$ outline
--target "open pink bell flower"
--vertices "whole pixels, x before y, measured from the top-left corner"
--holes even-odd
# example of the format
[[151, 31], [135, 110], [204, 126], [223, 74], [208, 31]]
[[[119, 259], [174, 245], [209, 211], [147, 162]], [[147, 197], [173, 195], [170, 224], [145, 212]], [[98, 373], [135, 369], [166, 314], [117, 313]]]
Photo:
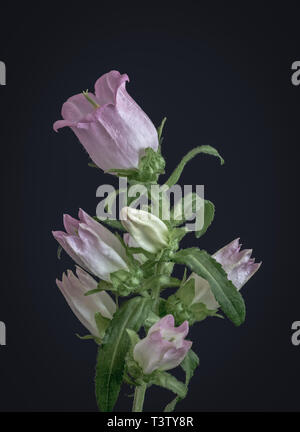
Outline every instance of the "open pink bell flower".
[[156, 151], [158, 147], [158, 135], [155, 127], [149, 118], [127, 92], [125, 86], [129, 79], [126, 74], [121, 75], [118, 71], [110, 71], [99, 78], [95, 84], [95, 94], [90, 93], [80, 94], [71, 97], [63, 104], [61, 112], [63, 119], [55, 122], [53, 126], [55, 131], [67, 125], [71, 128], [95, 164], [106, 172], [112, 169], [126, 169], [137, 168], [141, 157], [145, 154], [145, 149], [149, 147]]
[[164, 317], [157, 322], [150, 328], [146, 337], [138, 342], [134, 347], [133, 356], [135, 360], [141, 367], [145, 374], [149, 374], [158, 369], [164, 371], [177, 367], [182, 361], [191, 347], [193, 342], [185, 340], [189, 330], [188, 321], [184, 321], [177, 329], [174, 325], [174, 316], [170, 314]]

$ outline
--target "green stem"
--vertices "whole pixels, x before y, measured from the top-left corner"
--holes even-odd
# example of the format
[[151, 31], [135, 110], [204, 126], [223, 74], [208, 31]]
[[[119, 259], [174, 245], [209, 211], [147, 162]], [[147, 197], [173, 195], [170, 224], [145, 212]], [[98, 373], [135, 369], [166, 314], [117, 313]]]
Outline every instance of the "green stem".
[[132, 412], [141, 412], [143, 411], [143, 407], [146, 389], [148, 384], [144, 383], [139, 386], [136, 387], [134, 395], [134, 399], [133, 403]]

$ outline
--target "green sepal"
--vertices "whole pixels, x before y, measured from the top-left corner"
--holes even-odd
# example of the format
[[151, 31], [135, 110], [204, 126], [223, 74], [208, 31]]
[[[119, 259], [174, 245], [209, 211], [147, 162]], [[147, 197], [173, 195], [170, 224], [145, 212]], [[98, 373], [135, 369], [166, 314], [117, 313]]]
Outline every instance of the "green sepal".
[[99, 218], [95, 216], [94, 219], [100, 223], [103, 223], [111, 228], [116, 229], [123, 232], [126, 232], [125, 228], [123, 226], [119, 220], [113, 219], [108, 219], [110, 218], [104, 219], [99, 219]]
[[192, 325], [196, 322], [202, 321], [209, 316], [214, 317], [223, 318], [223, 316], [218, 313], [218, 309], [214, 310], [209, 310], [204, 303], [196, 303], [191, 306], [190, 307], [192, 318], [189, 322], [190, 325]]
[[165, 170], [165, 161], [160, 152], [155, 151], [150, 147], [145, 150], [145, 155], [141, 159], [139, 165], [139, 176], [136, 180], [144, 182], [156, 182], [159, 175], [164, 174]]
[[107, 329], [103, 340], [98, 352], [95, 381], [96, 387], [96, 398], [100, 410], [104, 412], [111, 412], [113, 409], [118, 397], [123, 379], [125, 364], [125, 360], [129, 347], [129, 337], [127, 331], [129, 328], [137, 333], [147, 317], [151, 307], [151, 300], [140, 297], [134, 297], [124, 303], [115, 313]]
[[139, 335], [134, 330], [130, 329], [126, 329], [126, 331], [129, 337], [130, 343], [130, 351], [132, 352], [134, 347], [140, 340]]
[[237, 326], [241, 325], [245, 319], [245, 305], [242, 297], [240, 293], [228, 278], [226, 273], [220, 264], [205, 251], [197, 248], [191, 248], [182, 250], [173, 255], [173, 259], [175, 263], [186, 265], [191, 270], [208, 281], [215, 297], [225, 315]]
[[135, 386], [140, 384], [143, 380], [143, 373], [142, 369], [134, 359], [133, 356], [133, 351], [135, 346], [140, 340], [139, 335], [134, 331], [130, 329], [126, 329], [129, 339], [129, 348], [126, 357], [126, 362], [124, 375], [124, 379], [126, 382], [126, 378], [130, 378], [129, 379]]
[[192, 303], [195, 297], [195, 279], [191, 278], [186, 283], [182, 284], [181, 285], [179, 289], [177, 290], [176, 295], [182, 302], [185, 306], [190, 306]]
[[93, 340], [99, 345], [101, 344], [101, 340], [100, 338], [90, 334], [82, 336], [78, 334], [75, 335], [81, 340]]
[[57, 257], [60, 261], [62, 252], [63, 249], [61, 245], [59, 245], [57, 251]]
[[130, 293], [137, 292], [140, 287], [141, 281], [141, 273], [138, 269], [134, 272], [129, 272], [126, 270], [119, 270], [115, 272], [110, 274], [110, 278], [115, 291], [122, 296], [128, 296]]
[[99, 292], [108, 290], [112, 291], [116, 291], [113, 285], [109, 282], [102, 280], [98, 283], [97, 288], [85, 292], [84, 295], [87, 296], [92, 295]]
[[[186, 375], [185, 382], [186, 387], [188, 387], [189, 382], [193, 375], [196, 368], [198, 367], [199, 363], [199, 359], [198, 357], [193, 350], [190, 349], [184, 359], [180, 366], [181, 366], [183, 370], [184, 370]], [[178, 396], [177, 396], [165, 407], [164, 412], [170, 412], [174, 411], [176, 405], [179, 401], [183, 399], [182, 397]]]
[[152, 311], [151, 310], [148, 316], [145, 321], [144, 326], [146, 332], [148, 333], [148, 331], [154, 324], [160, 320], [160, 317]]
[[178, 380], [172, 375], [164, 371], [158, 371], [158, 370], [153, 372], [150, 376], [150, 384], [153, 384], [167, 389], [178, 395], [180, 398], [184, 398], [186, 395], [187, 391], [187, 387], [185, 384]]
[[104, 290], [103, 289], [97, 288], [90, 290], [84, 293], [84, 296], [89, 296], [100, 292]]
[[106, 330], [109, 325], [111, 320], [102, 316], [100, 312], [97, 312], [94, 317], [99, 334], [100, 340], [102, 340], [105, 334]]
[[170, 187], [177, 183], [179, 179], [186, 164], [197, 155], [201, 153], [203, 153], [211, 155], [219, 158], [221, 162], [221, 166], [222, 165], [224, 164], [224, 160], [220, 155], [216, 149], [211, 146], [207, 145], [202, 145], [204, 146], [200, 146], [193, 149], [184, 156], [179, 164], [175, 169], [165, 184]]
[[164, 117], [160, 125], [157, 129], [159, 145], [159, 151], [163, 140], [162, 134], [165, 123], [167, 119], [168, 118]]
[[106, 172], [114, 173], [119, 176], [127, 177], [129, 181], [144, 183], [155, 183], [157, 180], [159, 175], [164, 173], [165, 165], [165, 161], [160, 152], [161, 151], [154, 151], [151, 147], [145, 148], [145, 155], [140, 158], [138, 169], [111, 169]]
[[94, 168], [100, 169], [95, 163], [91, 162], [89, 162], [88, 165], [89, 167]]

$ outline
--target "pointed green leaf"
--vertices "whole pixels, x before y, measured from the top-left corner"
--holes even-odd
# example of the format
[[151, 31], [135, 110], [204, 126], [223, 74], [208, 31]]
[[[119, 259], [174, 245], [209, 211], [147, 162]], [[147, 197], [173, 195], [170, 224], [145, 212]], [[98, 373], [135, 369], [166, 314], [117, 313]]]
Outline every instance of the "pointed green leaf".
[[244, 321], [245, 317], [245, 305], [242, 296], [232, 283], [232, 282], [228, 280], [227, 275], [220, 264], [205, 251], [194, 248], [182, 250], [174, 255], [173, 260], [177, 263], [184, 264], [194, 272], [208, 281], [215, 297], [225, 315], [237, 326], [241, 325]]
[[211, 224], [214, 218], [215, 211], [215, 207], [213, 203], [211, 201], [207, 200], [205, 200], [204, 209], [204, 223], [202, 229], [196, 232], [195, 234], [196, 238], [200, 238], [206, 232], [208, 228]]
[[94, 219], [98, 221], [100, 223], [102, 223], [114, 229], [118, 229], [119, 231], [126, 232], [125, 228], [123, 226], [119, 220], [109, 219], [110, 218], [104, 219], [100, 219], [95, 216]]
[[102, 316], [100, 312], [97, 312], [95, 315], [95, 320], [99, 334], [101, 340], [104, 337], [105, 333], [106, 330], [109, 325], [111, 320]]
[[177, 167], [166, 182], [166, 184], [170, 187], [177, 183], [184, 168], [187, 163], [198, 154], [203, 153], [218, 157], [221, 161], [221, 165], [224, 164], [224, 160], [220, 155], [216, 149], [211, 146], [207, 145], [203, 145], [195, 148], [189, 152], [183, 157], [181, 161]]
[[172, 375], [166, 372], [162, 371], [157, 371], [157, 373], [155, 373], [151, 379], [151, 384], [155, 384], [155, 385], [163, 387], [171, 391], [176, 394], [181, 398], [185, 397], [187, 392], [187, 388], [186, 385], [178, 380]]
[[127, 333], [127, 328], [137, 332], [143, 324], [151, 308], [151, 300], [140, 297], [134, 297], [126, 302], [117, 310], [106, 331], [101, 347], [99, 348], [97, 361], [95, 382], [96, 386], [96, 396], [99, 409], [104, 412], [111, 412], [113, 409], [118, 397], [123, 378], [125, 362], [125, 357], [130, 346], [129, 341], [129, 337]]
[[[189, 382], [193, 375], [196, 368], [198, 367], [199, 363], [199, 359], [198, 357], [193, 350], [190, 349], [187, 354], [182, 363], [181, 364], [182, 369], [185, 371], [186, 375], [185, 384], [187, 388], [189, 383]], [[170, 412], [174, 411], [176, 405], [179, 401], [183, 399], [179, 396], [177, 396], [165, 407], [164, 412]]]

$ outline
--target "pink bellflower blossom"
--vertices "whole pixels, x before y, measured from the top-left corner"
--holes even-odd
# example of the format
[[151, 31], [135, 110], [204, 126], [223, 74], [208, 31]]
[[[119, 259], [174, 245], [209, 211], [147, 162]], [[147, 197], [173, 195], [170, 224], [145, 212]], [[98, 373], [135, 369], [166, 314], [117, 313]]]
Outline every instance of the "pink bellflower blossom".
[[155, 370], [160, 370], [165, 371], [177, 367], [182, 361], [191, 347], [192, 343], [193, 342], [185, 340], [186, 335], [188, 334], [189, 328], [187, 321], [183, 322], [179, 327], [175, 328], [173, 315], [169, 314], [164, 317], [157, 322], [150, 328], [146, 337], [138, 342], [134, 348], [133, 354], [135, 361], [142, 367], [144, 374], [150, 374]]
[[56, 121], [53, 126], [55, 131], [66, 126], [71, 128], [95, 164], [106, 172], [112, 169], [127, 169], [138, 168], [140, 158], [145, 154], [145, 149], [149, 147], [157, 152], [158, 146], [158, 139], [157, 130], [149, 118], [126, 91], [125, 84], [129, 79], [126, 74], [121, 75], [118, 71], [110, 71], [99, 78], [95, 84], [95, 94], [89, 93], [73, 95], [62, 106], [62, 114], [63, 120]]

